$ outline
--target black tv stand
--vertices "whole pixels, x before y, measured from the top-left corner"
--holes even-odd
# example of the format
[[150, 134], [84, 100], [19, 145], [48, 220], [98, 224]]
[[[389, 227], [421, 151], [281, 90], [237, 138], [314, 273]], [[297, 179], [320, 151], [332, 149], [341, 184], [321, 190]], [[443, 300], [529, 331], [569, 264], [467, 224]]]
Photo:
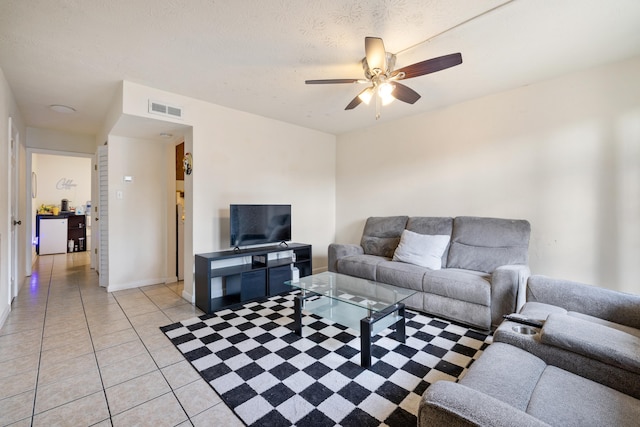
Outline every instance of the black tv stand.
[[196, 306], [206, 313], [211, 313], [218, 310], [252, 300], [291, 291], [293, 289], [283, 282], [292, 279], [292, 266], [297, 267], [301, 278], [312, 274], [312, 249], [311, 245], [297, 243], [290, 243], [283, 246], [282, 242], [276, 245], [242, 249], [238, 247], [228, 250], [195, 255], [195, 298]]

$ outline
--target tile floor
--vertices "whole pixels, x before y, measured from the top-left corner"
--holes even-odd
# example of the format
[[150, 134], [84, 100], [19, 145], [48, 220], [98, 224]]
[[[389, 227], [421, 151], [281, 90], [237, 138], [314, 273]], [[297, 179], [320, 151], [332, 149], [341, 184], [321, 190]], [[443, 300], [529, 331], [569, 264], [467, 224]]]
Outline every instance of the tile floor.
[[97, 273], [90, 269], [88, 253], [38, 256], [32, 275], [24, 284], [0, 333], [0, 426], [135, 426], [186, 426], [243, 425], [157, 327], [203, 314], [181, 297], [182, 283], [156, 285], [110, 293], [99, 287]]

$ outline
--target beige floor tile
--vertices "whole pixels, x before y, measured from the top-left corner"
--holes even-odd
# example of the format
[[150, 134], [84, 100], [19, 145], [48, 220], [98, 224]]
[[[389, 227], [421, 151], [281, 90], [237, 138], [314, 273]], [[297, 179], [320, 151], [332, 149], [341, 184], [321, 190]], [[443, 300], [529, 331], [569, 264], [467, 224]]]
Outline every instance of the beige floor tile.
[[0, 400], [27, 392], [36, 388], [37, 370], [30, 370], [13, 375], [4, 377], [5, 378], [0, 379]]
[[159, 370], [150, 373], [106, 389], [106, 393], [110, 411], [113, 416], [160, 396], [171, 391], [171, 389]]
[[40, 343], [24, 343], [16, 345], [8, 345], [0, 344], [0, 362], [4, 362], [10, 360], [20, 357], [26, 357], [40, 352]]
[[104, 393], [105, 392], [101, 391], [82, 398], [34, 416], [33, 423], [33, 427], [44, 426], [42, 427], [57, 426], [89, 426], [110, 418]]
[[106, 366], [101, 369], [104, 387], [108, 388], [148, 373], [158, 369], [157, 368], [156, 364], [148, 353], [144, 353], [139, 355], [122, 361], [118, 363]]
[[194, 317], [202, 316], [204, 313], [196, 307], [190, 304], [186, 303], [185, 304], [164, 310], [165, 314], [170, 317], [173, 322], [177, 322], [188, 319]]
[[187, 416], [175, 397], [172, 393], [168, 393], [113, 417], [112, 420], [114, 427], [121, 427], [140, 426], [147, 425], [156, 427], [165, 426], [174, 426], [187, 420]]
[[128, 342], [138, 340], [138, 336], [132, 328], [128, 328], [123, 330], [93, 338], [93, 344], [96, 351], [102, 350], [111, 347]]
[[184, 356], [179, 352], [170, 341], [167, 346], [147, 349], [158, 366], [158, 367], [162, 368], [179, 362], [184, 360]]
[[127, 317], [132, 317], [137, 316], [143, 314], [152, 313], [160, 310], [155, 304], [149, 302], [143, 304], [133, 305], [130, 307], [122, 307]]
[[0, 363], [0, 383], [2, 378], [3, 378], [17, 374], [27, 371], [37, 371], [39, 364], [40, 358], [40, 354], [34, 353], [27, 356], [11, 359]]
[[41, 360], [40, 370], [38, 376], [38, 386], [55, 382], [87, 372], [91, 372], [98, 367], [97, 365], [94, 353], [90, 353], [84, 355], [54, 363], [46, 363]]
[[45, 336], [42, 340], [42, 351], [50, 350], [55, 348], [71, 346], [82, 340], [90, 342], [90, 335], [85, 323], [84, 328], [60, 333], [53, 335]]
[[216, 405], [222, 401], [218, 395], [202, 378], [185, 386], [174, 390], [176, 396], [189, 417], [193, 417], [202, 412]]
[[154, 328], [153, 330], [145, 329], [140, 332], [141, 338], [147, 349], [151, 350], [165, 347], [172, 344], [163, 332], [158, 329]]
[[127, 329], [131, 328], [131, 324], [127, 318], [124, 315], [123, 318], [119, 320], [115, 320], [107, 322], [96, 322], [90, 326], [91, 337], [97, 337], [111, 334]]
[[117, 363], [123, 360], [131, 358], [147, 352], [147, 351], [141, 340], [137, 339], [136, 340], [125, 343], [102, 350], [96, 352], [96, 356], [98, 361], [98, 364], [101, 369], [109, 365]]
[[129, 320], [133, 326], [133, 327], [137, 329], [141, 327], [153, 327], [158, 328], [165, 325], [172, 323], [170, 319], [161, 311], [155, 311], [153, 312], [129, 317]]
[[199, 374], [191, 364], [185, 360], [179, 362], [160, 369], [173, 390], [180, 388], [201, 378]]
[[32, 345], [32, 346], [37, 344], [41, 341], [42, 337], [42, 331], [37, 329], [34, 329], [0, 336], [0, 348], [4, 348], [13, 346]]
[[35, 390], [33, 390], [5, 399], [0, 400], [0, 425], [4, 426], [25, 419], [30, 419], [32, 414]]
[[59, 346], [41, 353], [41, 364], [43, 361], [47, 365], [56, 363], [87, 354], [93, 353], [93, 346], [90, 340], [86, 339], [66, 346]]
[[37, 414], [89, 395], [102, 390], [102, 384], [98, 368], [89, 371], [85, 371], [78, 375], [66, 378], [62, 380], [44, 385], [38, 387], [36, 395], [35, 413]]
[[237, 427], [243, 427], [244, 425], [230, 409], [223, 403], [219, 403], [213, 407], [199, 414], [191, 419], [192, 424], [196, 427], [209, 427], [214, 426]]

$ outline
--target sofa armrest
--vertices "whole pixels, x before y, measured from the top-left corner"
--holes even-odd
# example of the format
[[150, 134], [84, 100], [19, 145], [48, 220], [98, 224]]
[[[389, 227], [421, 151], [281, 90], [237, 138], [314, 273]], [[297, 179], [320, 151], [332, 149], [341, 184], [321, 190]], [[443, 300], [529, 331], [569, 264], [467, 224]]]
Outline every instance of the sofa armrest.
[[493, 426], [497, 427], [518, 426], [549, 426], [546, 423], [504, 402], [478, 391], [457, 383], [446, 381], [438, 381], [428, 388], [421, 399], [418, 414], [418, 427], [435, 426]]
[[497, 327], [502, 321], [503, 315], [517, 312], [525, 303], [526, 287], [527, 280], [530, 275], [530, 268], [526, 265], [505, 265], [496, 268], [492, 274], [491, 281], [491, 301], [492, 325]]
[[334, 243], [329, 245], [328, 250], [328, 270], [332, 272], [337, 272], [337, 261], [341, 258], [352, 255], [360, 255], [364, 253], [364, 249], [360, 245], [350, 244], [338, 244]]
[[640, 329], [640, 296], [561, 279], [556, 279], [538, 275], [534, 275], [528, 278], [527, 287], [527, 301], [538, 302], [563, 308], [567, 310], [584, 314], [635, 328]]

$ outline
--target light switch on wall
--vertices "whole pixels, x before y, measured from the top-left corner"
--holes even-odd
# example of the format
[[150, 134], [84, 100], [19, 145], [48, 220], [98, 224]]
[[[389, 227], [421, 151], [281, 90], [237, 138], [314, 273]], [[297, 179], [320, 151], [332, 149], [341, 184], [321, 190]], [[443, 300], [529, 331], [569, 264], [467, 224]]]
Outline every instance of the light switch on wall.
[[120, 199], [119, 200], [123, 199], [123, 191], [121, 190], [117, 190], [116, 193], [116, 199]]

